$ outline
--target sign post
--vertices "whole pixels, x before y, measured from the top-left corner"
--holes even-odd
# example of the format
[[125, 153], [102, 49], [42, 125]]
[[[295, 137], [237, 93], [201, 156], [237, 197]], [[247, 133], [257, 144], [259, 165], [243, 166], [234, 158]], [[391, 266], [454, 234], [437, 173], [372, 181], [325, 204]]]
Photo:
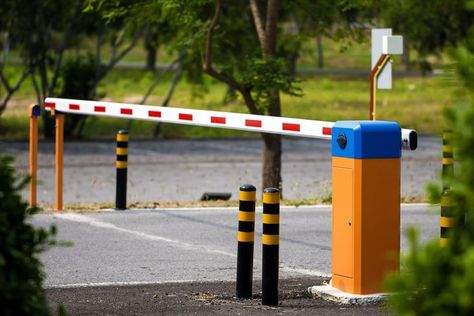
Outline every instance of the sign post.
[[392, 29], [372, 29], [372, 67], [370, 75], [370, 101], [369, 120], [375, 120], [376, 116], [376, 89], [392, 89], [392, 78], [391, 55], [401, 55], [403, 52], [403, 36], [392, 36]]

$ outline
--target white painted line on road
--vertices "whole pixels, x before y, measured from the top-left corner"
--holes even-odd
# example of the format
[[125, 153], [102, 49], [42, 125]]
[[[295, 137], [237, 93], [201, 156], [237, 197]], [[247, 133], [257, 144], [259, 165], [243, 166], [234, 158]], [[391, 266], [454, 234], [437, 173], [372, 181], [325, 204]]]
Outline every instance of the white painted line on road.
[[175, 247], [187, 250], [198, 251], [200, 250], [205, 252], [219, 254], [232, 257], [236, 257], [236, 255], [234, 254], [219, 250], [213, 249], [200, 245], [185, 242], [157, 235], [154, 235], [132, 230], [119, 227], [113, 224], [105, 222], [99, 221], [90, 217], [78, 214], [70, 213], [66, 213], [64, 214], [56, 214], [55, 216], [59, 218], [67, 220], [86, 224], [97, 227], [118, 231], [123, 233], [127, 233], [147, 240], [165, 242], [175, 246]]
[[[137, 208], [127, 209], [128, 210], [118, 212], [114, 209], [105, 209], [101, 210], [113, 211], [122, 214], [126, 213], [145, 212], [170, 211], [198, 212], [202, 214], [204, 212], [226, 212], [233, 211], [238, 212], [238, 206], [234, 207], [188, 207], [178, 208], [180, 207], [172, 208], [149, 208], [141, 209]], [[316, 211], [330, 211], [332, 205], [313, 205], [287, 206], [285, 205], [280, 207], [281, 211], [301, 212]], [[256, 207], [256, 211], [262, 213], [262, 206]]]
[[44, 285], [44, 288], [48, 289], [57, 288], [75, 288], [90, 287], [123, 286], [146, 285], [162, 284], [177, 283], [185, 283], [196, 282], [196, 280], [167, 280], [163, 281], [150, 282], [142, 281], [144, 282], [139, 281], [121, 282], [107, 282], [87, 283], [83, 283], [61, 284], [54, 284]]
[[[120, 211], [121, 214], [128, 212], [144, 212], [167, 211], [172, 211], [201, 212], [219, 212], [238, 211], [238, 206], [234, 207], [185, 207], [181, 208], [177, 207], [163, 208], [147, 208], [143, 209], [135, 208], [129, 209], [125, 211]], [[281, 211], [301, 212], [316, 211], [322, 211], [326, 212], [331, 210], [332, 204], [324, 204], [322, 205], [300, 205], [296, 206], [292, 205], [284, 205], [280, 206]], [[428, 203], [401, 203], [401, 211], [410, 210], [413, 208], [423, 207], [436, 206]], [[259, 206], [255, 208], [257, 212], [261, 212], [263, 207]], [[117, 212], [115, 209], [104, 209], [100, 211], [110, 211]]]

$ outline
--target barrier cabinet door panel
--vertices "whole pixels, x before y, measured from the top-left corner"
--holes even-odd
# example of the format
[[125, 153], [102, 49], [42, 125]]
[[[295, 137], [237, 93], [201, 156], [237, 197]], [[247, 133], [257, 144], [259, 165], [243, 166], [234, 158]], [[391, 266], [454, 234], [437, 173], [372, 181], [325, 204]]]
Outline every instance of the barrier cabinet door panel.
[[353, 169], [348, 168], [344, 168], [333, 166], [333, 183], [338, 184], [333, 186], [333, 209], [332, 214], [333, 232], [333, 240], [332, 255], [333, 273], [344, 277], [353, 278], [354, 255], [353, 216], [354, 202]]

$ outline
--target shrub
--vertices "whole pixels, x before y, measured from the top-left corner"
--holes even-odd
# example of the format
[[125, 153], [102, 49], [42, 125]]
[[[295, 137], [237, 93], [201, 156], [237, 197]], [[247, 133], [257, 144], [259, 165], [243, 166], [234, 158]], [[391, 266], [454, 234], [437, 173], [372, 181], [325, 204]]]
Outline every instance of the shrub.
[[[393, 276], [387, 280], [388, 290], [397, 293], [390, 297], [390, 304], [396, 312], [405, 315], [474, 315], [474, 140], [474, 87], [472, 83], [474, 79], [474, 55], [464, 48], [458, 48], [455, 53], [458, 63], [458, 73], [464, 81], [467, 92], [467, 100], [452, 110], [446, 112], [447, 125], [453, 129], [452, 142], [456, 159], [455, 166], [455, 177], [445, 177], [443, 181], [452, 187], [451, 194], [454, 204], [454, 226], [448, 235], [448, 242], [445, 247], [440, 247], [438, 238], [423, 246], [419, 244], [415, 228], [409, 231], [410, 247], [409, 253], [402, 262], [402, 270], [398, 276]], [[439, 198], [440, 192], [436, 192]]]
[[56, 232], [54, 225], [48, 229], [35, 228], [26, 220], [38, 210], [34, 208], [28, 208], [26, 203], [22, 201], [20, 193], [22, 188], [28, 183], [28, 178], [23, 178], [17, 181], [19, 177], [12, 166], [13, 158], [0, 155], [0, 314], [5, 315], [49, 315], [47, 302], [42, 285], [44, 277], [41, 263], [36, 256], [54, 242], [53, 238]]

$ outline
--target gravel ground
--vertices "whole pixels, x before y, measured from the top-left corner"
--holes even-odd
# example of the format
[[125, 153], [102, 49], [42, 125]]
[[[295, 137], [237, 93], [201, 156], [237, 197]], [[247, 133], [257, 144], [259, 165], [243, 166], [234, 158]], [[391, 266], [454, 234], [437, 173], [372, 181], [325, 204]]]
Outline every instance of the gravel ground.
[[274, 307], [261, 305], [261, 292], [258, 281], [254, 286], [254, 298], [245, 300], [235, 298], [235, 282], [175, 283], [147, 285], [101, 287], [65, 288], [48, 289], [47, 293], [49, 301], [53, 310], [57, 309], [58, 303], [62, 303], [70, 315], [232, 315], [273, 315], [277, 314], [294, 315], [389, 315], [388, 311], [381, 304], [375, 304], [363, 306], [345, 305], [313, 298], [307, 292], [307, 287], [317, 284], [321, 284], [323, 280], [319, 278], [305, 278], [301, 279], [287, 279], [280, 281], [279, 305]]
[[[246, 183], [255, 184], [260, 193], [262, 142], [259, 138], [220, 140], [211, 139], [143, 141], [133, 139], [132, 133], [129, 145], [128, 202], [185, 201], [198, 201], [204, 192], [232, 192], [232, 199], [236, 199], [239, 186]], [[115, 145], [113, 141], [66, 141], [64, 161], [64, 204], [105, 202], [112, 204], [115, 200]], [[285, 199], [322, 199], [330, 197], [331, 187], [331, 153], [329, 141], [287, 138], [283, 142], [282, 174], [283, 180], [283, 191]], [[421, 135], [419, 141], [419, 148], [412, 152], [404, 151], [402, 159], [401, 180], [402, 197], [423, 199], [426, 183], [437, 179], [440, 170], [441, 144], [439, 139]], [[54, 203], [54, 144], [50, 142], [41, 142], [39, 146], [38, 202], [49, 204]], [[28, 144], [24, 142], [0, 142], [0, 151], [15, 155], [17, 167], [24, 173], [28, 173]], [[27, 189], [23, 194], [27, 198]]]

